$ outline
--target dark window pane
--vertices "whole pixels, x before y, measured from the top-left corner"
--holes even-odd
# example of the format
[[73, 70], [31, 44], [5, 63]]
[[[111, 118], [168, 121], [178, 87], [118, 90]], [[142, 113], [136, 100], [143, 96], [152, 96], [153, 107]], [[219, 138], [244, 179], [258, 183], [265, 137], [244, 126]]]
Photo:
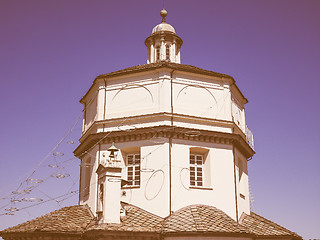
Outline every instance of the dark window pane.
[[195, 164], [195, 159], [194, 155], [190, 155], [190, 164]]
[[133, 163], [133, 156], [132, 155], [128, 155], [127, 158], [127, 163], [128, 165], [132, 165]]

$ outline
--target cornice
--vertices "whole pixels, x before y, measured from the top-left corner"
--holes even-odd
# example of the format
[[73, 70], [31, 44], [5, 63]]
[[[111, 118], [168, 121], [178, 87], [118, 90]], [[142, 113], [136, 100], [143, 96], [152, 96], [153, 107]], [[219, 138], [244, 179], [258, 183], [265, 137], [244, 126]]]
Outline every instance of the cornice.
[[[227, 127], [231, 128], [235, 126], [238, 127], [231, 121], [218, 119], [202, 117], [183, 114], [177, 113], [161, 112], [156, 113], [146, 114], [141, 115], [121, 117], [116, 117], [103, 120], [96, 121], [90, 125], [88, 129], [81, 134], [83, 134], [79, 140], [81, 144], [86, 137], [90, 135], [92, 131], [96, 128], [103, 127], [104, 123], [107, 127], [113, 124], [117, 126], [120, 124], [126, 123], [129, 124], [133, 122], [137, 124], [142, 123], [147, 123], [163, 121], [169, 121], [174, 120], [172, 121], [176, 122], [180, 121], [188, 123], [198, 123], [212, 126]], [[242, 137], [245, 137], [244, 132]], [[241, 132], [240, 127], [239, 130]]]
[[85, 138], [83, 142], [75, 149], [74, 154], [79, 158], [94, 146], [99, 143], [104, 144], [118, 143], [134, 141], [149, 140], [156, 137], [177, 139], [194, 141], [214, 143], [217, 144], [232, 145], [238, 149], [246, 158], [252, 157], [255, 153], [254, 151], [243, 138], [239, 134], [219, 132], [215, 131], [201, 130], [189, 128], [177, 127], [166, 126], [162, 125], [163, 126], [139, 128], [132, 131], [118, 131], [95, 133], [91, 134]]
[[174, 39], [176, 40], [178, 45], [181, 46], [183, 44], [183, 40], [176, 34], [171, 32], [165, 31], [159, 31], [161, 32], [157, 32], [152, 34], [148, 37], [147, 37], [145, 41], [145, 44], [148, 48], [148, 45], [149, 41], [153, 41], [156, 38], [160, 38], [162, 37]]

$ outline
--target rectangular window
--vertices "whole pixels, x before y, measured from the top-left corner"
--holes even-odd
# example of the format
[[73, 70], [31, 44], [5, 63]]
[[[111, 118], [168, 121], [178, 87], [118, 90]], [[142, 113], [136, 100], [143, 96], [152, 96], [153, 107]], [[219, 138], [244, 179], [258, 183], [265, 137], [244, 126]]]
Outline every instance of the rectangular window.
[[127, 157], [127, 174], [128, 186], [140, 186], [140, 154], [128, 154]]
[[170, 46], [168, 45], [166, 45], [166, 60], [170, 60]]
[[157, 47], [156, 50], [156, 60], [159, 61], [160, 59], [160, 47]]
[[238, 161], [239, 175], [239, 182], [240, 182], [242, 177], [243, 171], [243, 163], [241, 159], [239, 158], [238, 157]]
[[202, 187], [203, 185], [203, 155], [194, 154], [190, 154], [190, 185], [193, 186], [198, 186]]
[[91, 173], [92, 169], [91, 158], [88, 158], [82, 166], [82, 169], [84, 169], [84, 189], [80, 190], [83, 191], [84, 197], [88, 197], [90, 192], [90, 187]]

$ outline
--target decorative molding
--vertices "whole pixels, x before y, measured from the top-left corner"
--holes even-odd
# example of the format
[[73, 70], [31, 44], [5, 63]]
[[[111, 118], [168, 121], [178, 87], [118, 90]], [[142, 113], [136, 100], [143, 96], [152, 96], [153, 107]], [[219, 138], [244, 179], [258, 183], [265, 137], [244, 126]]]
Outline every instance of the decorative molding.
[[[159, 137], [177, 139], [194, 141], [205, 142], [227, 145], [233, 145], [247, 158], [252, 157], [255, 153], [254, 151], [243, 138], [239, 134], [218, 132], [216, 131], [200, 130], [196, 129], [171, 126], [167, 126], [163, 125], [154, 127], [138, 128], [131, 132], [122, 131], [118, 131], [95, 133], [88, 135], [83, 141], [77, 148], [74, 152], [75, 156], [79, 157], [99, 142], [103, 144], [107, 144], [123, 142], [127, 142], [147, 140], [151, 140], [155, 137]], [[191, 131], [197, 131], [198, 134], [191, 136], [187, 133]]]

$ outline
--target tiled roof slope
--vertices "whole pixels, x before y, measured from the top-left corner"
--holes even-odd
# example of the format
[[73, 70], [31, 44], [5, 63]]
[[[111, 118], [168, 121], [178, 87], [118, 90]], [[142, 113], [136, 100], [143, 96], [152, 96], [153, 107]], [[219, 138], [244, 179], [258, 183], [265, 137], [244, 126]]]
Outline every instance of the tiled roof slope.
[[276, 236], [289, 236], [294, 237], [298, 239], [302, 239], [302, 237], [295, 233], [269, 220], [262, 217], [255, 213], [251, 212], [250, 215], [246, 214], [244, 216], [241, 220], [241, 225], [245, 226], [248, 229], [253, 233], [259, 236], [259, 237]]
[[132, 67], [127, 68], [116, 71], [109, 73], [100, 75], [95, 79], [117, 76], [125, 74], [140, 72], [149, 70], [153, 70], [162, 67], [167, 67], [175, 70], [179, 70], [188, 72], [197, 73], [213, 76], [219, 77], [223, 77], [233, 79], [231, 76], [224, 74], [211, 71], [200, 68], [190, 65], [174, 63], [172, 62], [160, 61], [160, 62], [141, 65], [137, 65]]
[[250, 234], [250, 232], [244, 227], [238, 224], [230, 217], [222, 211], [212, 206], [202, 205], [192, 205], [183, 208], [173, 213], [171, 216], [167, 217], [163, 223], [163, 232], [167, 233], [172, 232], [189, 232], [226, 233], [245, 233]]
[[0, 232], [0, 234], [11, 233], [19, 233], [42, 232], [53, 232], [76, 233], [82, 233], [86, 228], [94, 219], [89, 208], [85, 206], [81, 206], [76, 206], [65, 207], [37, 218], [18, 225], [4, 230]]
[[125, 210], [125, 216], [120, 224], [97, 224], [89, 227], [87, 231], [101, 230], [112, 231], [120, 231], [141, 232], [161, 232], [161, 223], [164, 219], [133, 205], [125, 203], [122, 203], [122, 206]]
[[250, 235], [256, 238], [273, 237], [288, 237], [296, 239], [303, 239], [299, 235], [284, 228], [279, 225], [252, 212], [250, 215], [244, 214], [240, 221], [240, 225], [222, 211], [212, 206], [202, 205], [193, 205], [185, 207], [175, 212], [167, 218], [162, 218], [133, 205], [121, 202], [126, 213], [120, 224], [99, 224], [93, 216], [90, 210], [87, 206], [76, 206], [66, 207], [13, 227], [4, 230], [0, 232], [2, 236], [15, 233], [21, 234], [26, 233], [40, 232], [53, 233], [70, 233], [74, 234], [87, 233], [93, 233], [97, 231], [117, 232], [156, 233], [170, 234], [175, 233], [185, 234], [192, 233], [209, 233], [241, 235]]

